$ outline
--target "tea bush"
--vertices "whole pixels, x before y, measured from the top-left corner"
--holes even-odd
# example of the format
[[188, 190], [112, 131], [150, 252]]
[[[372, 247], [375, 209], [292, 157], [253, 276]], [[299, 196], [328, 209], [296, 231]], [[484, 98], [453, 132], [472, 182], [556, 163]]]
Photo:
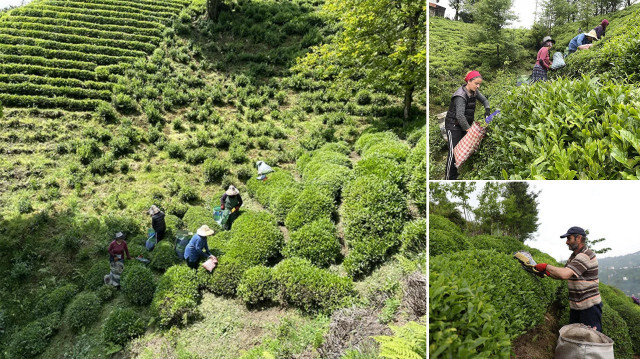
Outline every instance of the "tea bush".
[[142, 319], [133, 309], [127, 308], [117, 308], [110, 313], [103, 325], [102, 329], [102, 333], [105, 340], [123, 346], [130, 340], [144, 334], [145, 329], [145, 325]]
[[377, 144], [382, 143], [391, 143], [398, 142], [399, 140], [398, 136], [391, 132], [377, 132], [375, 133], [365, 133], [359, 137], [355, 144], [355, 149], [358, 153], [362, 155], [371, 147]]
[[177, 324], [185, 324], [191, 319], [197, 316], [197, 304], [200, 298], [198, 287], [194, 271], [185, 265], [174, 265], [168, 269], [160, 279], [154, 295], [151, 307], [152, 311], [159, 319], [159, 325], [166, 327]]
[[287, 191], [294, 191], [301, 190], [302, 186], [294, 180], [293, 176], [290, 172], [283, 171], [278, 168], [274, 168], [274, 172], [267, 175], [267, 179], [263, 181], [259, 180], [255, 177], [250, 178], [247, 182], [247, 189], [250, 196], [255, 198], [263, 205], [269, 208], [271, 208], [281, 194]]
[[429, 229], [438, 229], [443, 230], [449, 232], [453, 232], [457, 233], [462, 234], [460, 227], [446, 218], [438, 215], [430, 214], [429, 217]]
[[100, 301], [94, 292], [82, 292], [75, 296], [66, 309], [64, 320], [71, 330], [76, 332], [81, 328], [89, 325], [94, 322], [101, 310]]
[[177, 263], [176, 253], [173, 246], [170, 242], [164, 240], [157, 243], [153, 251], [153, 256], [150, 265], [152, 268], [162, 272], [167, 271], [165, 270]]
[[310, 185], [304, 188], [300, 195], [294, 208], [290, 211], [285, 220], [285, 226], [290, 230], [297, 230], [305, 224], [318, 219], [331, 217], [335, 210], [334, 196], [329, 191], [322, 187]]
[[383, 141], [370, 145], [367, 149], [362, 151], [362, 159], [373, 158], [388, 158], [395, 161], [399, 163], [404, 163], [409, 155], [409, 149], [407, 145], [401, 142], [397, 141], [387, 140], [383, 140]]
[[105, 303], [111, 300], [115, 295], [117, 290], [115, 286], [105, 284], [97, 290], [95, 292], [99, 300], [103, 303]]
[[46, 294], [36, 305], [34, 312], [37, 316], [45, 316], [48, 314], [55, 312], [62, 312], [66, 306], [76, 294], [78, 291], [78, 287], [73, 284], [66, 284]]
[[101, 287], [104, 283], [104, 276], [110, 273], [110, 266], [109, 261], [103, 260], [101, 261], [97, 261], [89, 270], [85, 272], [84, 276], [84, 285], [85, 289], [90, 290], [96, 290]]
[[[319, 166], [314, 170], [312, 174], [304, 178], [305, 185], [310, 186], [315, 186], [321, 188], [330, 194], [332, 198], [338, 200], [345, 184], [353, 178], [351, 169], [345, 166], [333, 164], [334, 163], [326, 163], [321, 166]], [[311, 165], [306, 168], [311, 168]]]
[[599, 287], [602, 299], [607, 304], [620, 315], [620, 316], [628, 325], [629, 335], [633, 348], [633, 353], [640, 353], [640, 328], [634, 323], [640, 323], [640, 307], [635, 304], [625, 293], [616, 288], [600, 283]]
[[444, 254], [433, 257], [430, 262], [430, 268], [436, 268], [443, 273], [452, 273], [470, 283], [491, 283], [491, 288], [487, 287], [485, 291], [490, 297], [490, 303], [501, 303], [496, 308], [501, 318], [507, 322], [507, 333], [512, 336], [518, 336], [543, 321], [547, 309], [556, 297], [557, 290], [564, 282], [548, 279], [541, 280], [536, 276], [523, 270], [518, 261], [513, 258], [511, 254], [505, 254], [492, 250], [464, 250], [459, 252]]
[[61, 323], [61, 316], [59, 312], [54, 312], [43, 318], [31, 322], [14, 333], [7, 347], [7, 353], [9, 358], [14, 358], [23, 359], [32, 358], [44, 352], [46, 349], [52, 337], [60, 327]]
[[216, 159], [211, 158], [204, 161], [203, 168], [205, 183], [214, 183], [221, 180], [223, 176], [228, 173], [228, 167], [223, 161]]
[[348, 299], [356, 295], [351, 278], [341, 277], [326, 270], [315, 267], [308, 260], [297, 258], [284, 259], [273, 268], [273, 277], [278, 285], [277, 299], [283, 304], [294, 306], [299, 308], [306, 312], [323, 312], [328, 313], [342, 306], [348, 306]]
[[614, 340], [614, 350], [615, 358], [619, 358], [632, 359], [633, 355], [633, 344], [629, 335], [629, 329], [627, 323], [616, 310], [615, 310], [607, 303], [603, 301], [602, 316], [602, 328], [604, 333], [612, 339]]
[[492, 298], [488, 293], [491, 287], [484, 287], [483, 283], [458, 276], [456, 272], [443, 270], [431, 264], [429, 278], [429, 358], [510, 358], [511, 346], [511, 337], [505, 330], [509, 324], [500, 317], [500, 313], [493, 304]]
[[338, 240], [335, 226], [329, 218], [320, 218], [303, 226], [290, 234], [290, 238], [284, 247], [282, 253], [284, 257], [288, 258], [295, 257], [304, 258], [308, 260], [313, 264], [320, 267], [327, 267], [332, 264], [335, 263], [340, 254], [341, 246]]
[[517, 251], [525, 249], [524, 245], [520, 242], [513, 238], [507, 237], [499, 237], [487, 235], [479, 235], [468, 238], [468, 243], [472, 248], [477, 249], [493, 249], [499, 252], [507, 254], [512, 254]]
[[133, 305], [146, 305], [150, 303], [154, 295], [155, 285], [151, 270], [144, 266], [138, 265], [128, 265], [123, 272], [121, 280], [121, 287], [124, 295]]
[[198, 228], [205, 224], [215, 231], [219, 226], [213, 218], [213, 212], [208, 210], [203, 207], [197, 206], [191, 206], [186, 212], [182, 220], [187, 230], [195, 232]]
[[276, 284], [272, 276], [272, 269], [265, 266], [254, 266], [245, 271], [239, 284], [238, 283], [237, 293], [240, 298], [246, 303], [250, 305], [255, 305], [260, 303], [267, 302], [274, 300], [276, 292]]
[[[376, 176], [381, 181], [388, 181], [394, 184], [400, 188], [404, 188], [405, 169], [402, 165], [395, 161], [387, 158], [380, 158], [370, 157], [360, 160], [354, 167], [354, 173], [356, 177], [360, 177], [369, 175]], [[426, 179], [422, 186], [426, 188]]]
[[469, 242], [464, 235], [458, 233], [445, 231], [436, 229], [429, 228], [429, 239], [428, 243], [429, 247], [429, 256], [437, 256], [442, 254], [446, 254], [464, 250], [469, 248]]
[[404, 178], [406, 181], [406, 187], [412, 200], [418, 208], [421, 214], [425, 216], [426, 210], [426, 135], [423, 134], [414, 148], [410, 152], [405, 164], [405, 171]]
[[406, 223], [400, 236], [401, 246], [401, 252], [405, 254], [413, 254], [413, 255], [426, 252], [426, 219], [423, 218], [415, 220]]

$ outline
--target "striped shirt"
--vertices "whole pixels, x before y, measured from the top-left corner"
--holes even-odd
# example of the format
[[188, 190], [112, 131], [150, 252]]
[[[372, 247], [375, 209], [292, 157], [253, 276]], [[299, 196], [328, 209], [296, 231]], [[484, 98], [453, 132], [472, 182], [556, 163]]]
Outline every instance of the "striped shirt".
[[576, 274], [568, 279], [569, 299], [571, 309], [580, 310], [584, 310], [601, 303], [601, 299], [598, 286], [599, 282], [598, 275], [598, 262], [595, 253], [585, 246], [576, 254], [572, 254], [565, 267], [570, 268]]

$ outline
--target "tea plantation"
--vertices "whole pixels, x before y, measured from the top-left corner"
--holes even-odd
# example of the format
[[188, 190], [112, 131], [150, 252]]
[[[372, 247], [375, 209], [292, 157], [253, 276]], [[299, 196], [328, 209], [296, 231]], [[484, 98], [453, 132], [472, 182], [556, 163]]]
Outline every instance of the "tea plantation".
[[[531, 346], [549, 349], [545, 352], [538, 352], [538, 358], [553, 358], [554, 343], [546, 342], [544, 332], [551, 332], [550, 337], [557, 338], [558, 328], [569, 323], [568, 290], [565, 281], [540, 278], [523, 270], [518, 261], [511, 256], [516, 250], [528, 250], [536, 261], [559, 265], [551, 256], [529, 247], [514, 238], [483, 235], [474, 236], [463, 232], [459, 226], [441, 216], [429, 215], [429, 348], [430, 358], [512, 358], [522, 335], [530, 339], [526, 342]], [[618, 289], [601, 283], [600, 289], [604, 305], [602, 321], [604, 333], [614, 339], [615, 358], [630, 358], [640, 353], [637, 343], [640, 308]], [[555, 328], [548, 323], [557, 323]]]
[[[208, 20], [205, 0], [38, 0], [0, 14], [0, 259], [0, 358], [398, 358], [397, 353], [426, 356], [426, 147], [425, 90], [417, 85], [408, 114], [397, 84], [369, 80], [374, 69], [358, 61], [316, 55], [329, 48], [337, 48], [348, 22], [321, 0], [271, 1], [221, 1], [217, 18]], [[190, 269], [175, 253], [175, 235], [182, 230], [194, 232], [204, 223], [215, 229], [207, 244], [219, 261], [213, 272]], [[107, 248], [116, 232], [124, 232], [131, 257], [143, 256], [149, 263], [126, 259], [119, 290], [103, 283], [110, 270]], [[244, 203], [230, 230], [224, 232], [213, 218], [213, 210], [230, 184], [238, 188]], [[154, 203], [166, 214], [167, 235], [150, 253], [144, 246], [151, 222], [146, 210]], [[255, 164], [260, 159], [275, 169], [265, 180], [258, 180]], [[421, 7], [418, 20], [425, 24], [427, 11]]]

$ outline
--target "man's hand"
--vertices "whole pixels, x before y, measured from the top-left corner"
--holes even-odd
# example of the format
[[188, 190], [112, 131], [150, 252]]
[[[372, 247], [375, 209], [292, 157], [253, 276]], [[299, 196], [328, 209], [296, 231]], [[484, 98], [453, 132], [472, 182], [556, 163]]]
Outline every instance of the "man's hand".
[[534, 267], [537, 271], [541, 272], [545, 272], [547, 268], [548, 263], [539, 263], [534, 266]]
[[491, 114], [491, 110], [489, 108], [485, 108], [485, 118], [489, 116]]

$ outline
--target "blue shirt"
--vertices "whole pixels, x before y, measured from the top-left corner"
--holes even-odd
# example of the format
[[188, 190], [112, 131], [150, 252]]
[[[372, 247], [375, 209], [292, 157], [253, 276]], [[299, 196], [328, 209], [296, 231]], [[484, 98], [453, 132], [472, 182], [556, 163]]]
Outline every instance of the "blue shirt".
[[[208, 245], [206, 237], [202, 237], [197, 234], [195, 234], [190, 240], [185, 250], [184, 254], [184, 258], [191, 262], [197, 262], [201, 257], [205, 257], [205, 252], [207, 256], [212, 255], [209, 251]], [[203, 253], [203, 248], [205, 251]]]
[[569, 51], [576, 51], [578, 48], [578, 46], [591, 43], [584, 33], [582, 33], [573, 38], [568, 45]]

